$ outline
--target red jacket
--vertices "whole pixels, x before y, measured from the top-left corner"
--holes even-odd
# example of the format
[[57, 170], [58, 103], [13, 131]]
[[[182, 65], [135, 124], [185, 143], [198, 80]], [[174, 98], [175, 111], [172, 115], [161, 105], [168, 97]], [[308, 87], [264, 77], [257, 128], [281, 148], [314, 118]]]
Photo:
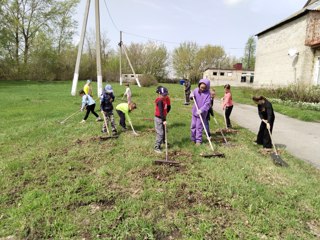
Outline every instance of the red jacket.
[[159, 118], [160, 118], [165, 121], [166, 119], [166, 117], [169, 112], [171, 108], [170, 98], [167, 96], [165, 97], [158, 97], [155, 101], [155, 116]]

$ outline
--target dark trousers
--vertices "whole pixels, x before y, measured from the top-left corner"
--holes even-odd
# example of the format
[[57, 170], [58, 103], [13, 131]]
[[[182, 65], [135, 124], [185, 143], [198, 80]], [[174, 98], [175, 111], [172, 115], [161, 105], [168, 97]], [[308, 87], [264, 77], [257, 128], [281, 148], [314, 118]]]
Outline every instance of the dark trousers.
[[233, 106], [228, 106], [230, 107], [226, 107], [225, 110], [225, 115], [227, 128], [231, 128], [232, 127], [230, 119], [231, 111], [232, 113]]
[[185, 103], [190, 103], [190, 93], [192, 92], [185, 92]]
[[91, 104], [93, 105], [88, 105], [86, 108], [86, 114], [84, 118], [85, 121], [88, 117], [90, 112], [92, 112], [92, 114], [93, 114], [97, 117], [99, 117], [99, 115], [94, 111], [95, 107], [96, 104]]
[[[259, 130], [257, 137], [257, 141], [256, 139], [257, 144], [262, 145], [263, 145], [264, 148], [272, 148], [272, 142], [267, 128], [266, 123], [265, 123], [261, 121], [260, 127]], [[274, 122], [274, 120], [273, 120], [269, 123], [270, 125], [270, 132], [272, 133]]]
[[122, 111], [118, 110], [116, 110], [120, 118], [119, 124], [123, 127], [122, 128], [126, 129], [125, 116], [125, 115]]

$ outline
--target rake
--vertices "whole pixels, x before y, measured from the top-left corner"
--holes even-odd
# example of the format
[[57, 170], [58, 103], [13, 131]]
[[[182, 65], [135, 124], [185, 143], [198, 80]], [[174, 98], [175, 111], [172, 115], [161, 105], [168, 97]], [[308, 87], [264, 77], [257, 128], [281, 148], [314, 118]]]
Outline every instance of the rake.
[[111, 135], [109, 130], [107, 121], [106, 117], [103, 110], [102, 112], [101, 110], [102, 116], [103, 114], [104, 124], [105, 124], [108, 135], [109, 136], [100, 137], [100, 139], [105, 140], [113, 138], [117, 138], [119, 136], [113, 136]]
[[76, 112], [72, 114], [62, 121], [61, 120], [60, 124], [64, 124], [67, 120], [81, 112], [82, 111], [78, 110]]
[[168, 146], [167, 139], [167, 129], [166, 125], [164, 125], [165, 135], [165, 147], [166, 159], [164, 160], [156, 160], [153, 162], [157, 165], [165, 165], [176, 166], [180, 165], [180, 163], [175, 161], [168, 160], [168, 148], [167, 144]]
[[282, 159], [278, 153], [278, 152], [272, 138], [272, 135], [269, 128], [267, 127], [270, 138], [273, 146], [274, 152], [275, 153], [271, 153], [271, 157], [272, 157], [274, 163], [277, 165], [285, 167], [288, 167], [288, 164]]
[[[213, 147], [212, 143], [207, 131], [202, 117], [200, 113], [199, 115], [200, 119], [206, 135], [208, 141], [210, 145], [210, 147], [212, 151], [212, 153], [206, 154], [201, 154], [199, 155], [206, 158], [217, 157], [223, 158], [226, 156], [222, 153], [215, 152], [214, 148]], [[198, 111], [199, 109], [195, 99], [195, 97], [193, 97], [193, 100], [197, 110]]]

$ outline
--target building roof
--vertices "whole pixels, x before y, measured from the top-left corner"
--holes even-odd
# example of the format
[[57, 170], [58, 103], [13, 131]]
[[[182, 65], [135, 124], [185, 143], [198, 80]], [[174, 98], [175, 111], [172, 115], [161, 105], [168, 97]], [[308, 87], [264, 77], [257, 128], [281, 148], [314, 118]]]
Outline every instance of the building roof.
[[264, 31], [257, 33], [256, 36], [259, 36], [264, 34], [285, 24], [297, 19], [306, 14], [310, 11], [319, 11], [320, 13], [320, 0], [308, 0], [307, 2], [302, 9], [298, 11], [282, 21], [269, 28], [264, 30]]

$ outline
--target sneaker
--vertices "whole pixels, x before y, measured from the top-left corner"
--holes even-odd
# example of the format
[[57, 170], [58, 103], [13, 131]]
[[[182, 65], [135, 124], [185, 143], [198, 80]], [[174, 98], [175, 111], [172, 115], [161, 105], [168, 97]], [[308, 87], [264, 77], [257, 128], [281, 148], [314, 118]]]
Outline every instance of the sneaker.
[[103, 120], [99, 117], [95, 119], [97, 120], [95, 121], [101, 121]]
[[202, 144], [200, 142], [196, 142], [195, 144], [196, 146], [200, 146]]
[[116, 136], [118, 134], [116, 130], [113, 130], [112, 133], [113, 136]]
[[158, 153], [162, 153], [161, 149], [159, 148], [161, 147], [155, 146], [154, 149], [155, 152]]
[[184, 105], [190, 105], [190, 103], [186, 102], [185, 101]]
[[80, 122], [81, 124], [86, 123], [86, 120], [83, 120]]

